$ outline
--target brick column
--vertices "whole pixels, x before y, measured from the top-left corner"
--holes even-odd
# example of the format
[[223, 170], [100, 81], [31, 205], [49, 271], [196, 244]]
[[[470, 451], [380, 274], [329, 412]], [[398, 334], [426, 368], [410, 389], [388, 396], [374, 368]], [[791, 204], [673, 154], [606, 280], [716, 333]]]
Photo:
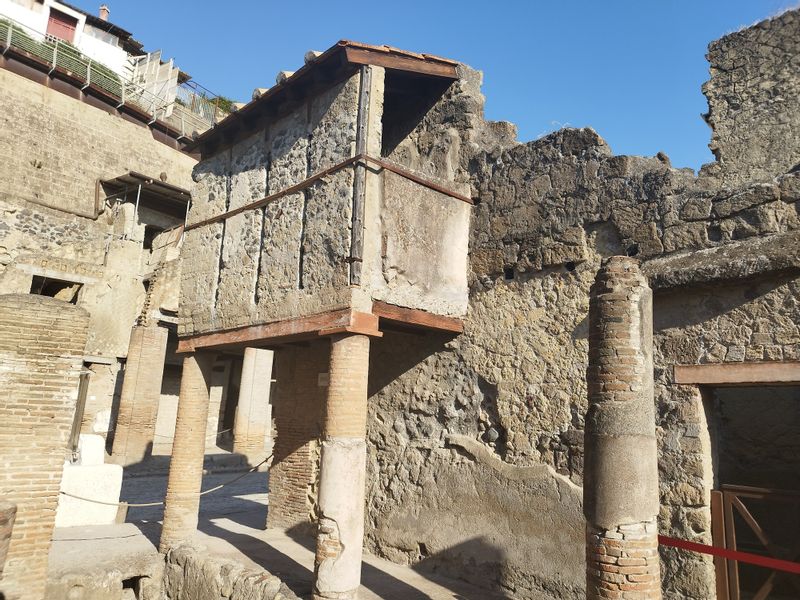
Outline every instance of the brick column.
[[125, 465], [140, 462], [152, 452], [157, 414], [163, 376], [168, 336], [168, 331], [165, 327], [151, 326], [135, 326], [132, 330], [130, 339], [125, 372], [114, 433], [112, 453], [115, 462]]
[[333, 337], [331, 347], [328, 390], [321, 455], [319, 498], [319, 517], [315, 563], [314, 600], [345, 600], [356, 598], [360, 582], [364, 527], [366, 451], [367, 389], [369, 363], [369, 338], [364, 335], [351, 334]]
[[171, 457], [162, 531], [159, 550], [163, 553], [187, 539], [195, 532], [197, 525], [205, 448], [206, 428], [209, 405], [209, 391], [214, 360], [214, 355], [209, 353], [188, 354], [184, 359], [172, 453]]
[[[18, 506], [0, 588], [8, 599], [41, 600], [44, 596], [49, 553], [65, 458], [77, 401], [79, 382], [86, 342], [89, 316], [82, 308], [52, 298], [35, 295], [2, 295], [0, 301], [0, 499]], [[0, 527], [0, 545], [7, 532], [7, 524]]]
[[274, 351], [255, 348], [246, 348], [244, 355], [238, 401], [235, 414], [234, 427], [233, 451], [246, 456], [252, 461], [263, 461], [266, 437], [271, 427], [270, 392]]
[[659, 499], [653, 387], [652, 336], [652, 294], [636, 260], [628, 257], [612, 257], [603, 262], [590, 293], [589, 324], [589, 366], [587, 372], [589, 407], [586, 418], [585, 435], [584, 511], [587, 521], [587, 600], [620, 599], [653, 600], [661, 598], [657, 530]]

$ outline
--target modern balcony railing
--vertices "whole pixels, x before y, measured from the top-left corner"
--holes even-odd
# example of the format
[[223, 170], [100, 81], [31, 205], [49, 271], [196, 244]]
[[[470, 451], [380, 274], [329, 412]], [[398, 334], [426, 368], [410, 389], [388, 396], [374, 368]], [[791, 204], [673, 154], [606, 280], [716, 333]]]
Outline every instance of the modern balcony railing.
[[183, 135], [189, 135], [193, 132], [207, 129], [226, 116], [226, 112], [220, 108], [218, 98], [194, 82], [188, 82], [173, 88], [162, 97], [123, 77], [105, 65], [82, 54], [79, 49], [70, 43], [45, 33], [38, 32], [0, 13], [0, 54], [4, 55], [10, 50], [15, 50], [31, 57], [51, 74], [57, 70], [65, 73], [85, 84], [83, 89], [92, 86], [119, 101], [119, 106], [129, 104], [151, 116], [153, 120], [163, 121]]

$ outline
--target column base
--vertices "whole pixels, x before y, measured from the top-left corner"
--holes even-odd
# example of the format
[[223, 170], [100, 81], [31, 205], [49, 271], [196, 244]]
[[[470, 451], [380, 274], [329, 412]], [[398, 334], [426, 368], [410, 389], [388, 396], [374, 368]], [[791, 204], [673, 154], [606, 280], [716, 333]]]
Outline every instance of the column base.
[[612, 529], [597, 528], [587, 523], [586, 538], [587, 600], [617, 599], [622, 600], [661, 600], [660, 562], [658, 548], [657, 520], [649, 521], [619, 526]]

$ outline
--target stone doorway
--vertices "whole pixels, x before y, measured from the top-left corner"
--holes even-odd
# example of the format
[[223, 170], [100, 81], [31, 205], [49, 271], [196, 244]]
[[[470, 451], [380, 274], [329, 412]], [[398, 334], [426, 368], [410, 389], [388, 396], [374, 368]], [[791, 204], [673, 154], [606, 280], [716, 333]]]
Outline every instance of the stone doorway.
[[[712, 514], [715, 544], [726, 548], [795, 562], [800, 561], [800, 385], [761, 385], [708, 388], [706, 393], [714, 470], [714, 489], [712, 493]], [[781, 600], [800, 597], [800, 575], [789, 574], [739, 562], [717, 559], [718, 597], [724, 600]]]

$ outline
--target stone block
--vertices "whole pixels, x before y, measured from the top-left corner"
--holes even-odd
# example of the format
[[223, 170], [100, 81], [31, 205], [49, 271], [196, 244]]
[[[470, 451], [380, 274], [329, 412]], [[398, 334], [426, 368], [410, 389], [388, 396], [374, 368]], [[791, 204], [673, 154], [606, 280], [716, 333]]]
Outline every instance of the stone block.
[[114, 524], [116, 518], [122, 483], [123, 467], [115, 464], [71, 464], [67, 462], [64, 467], [60, 491], [90, 499], [84, 500], [60, 494], [55, 522], [56, 527], [67, 527]]

